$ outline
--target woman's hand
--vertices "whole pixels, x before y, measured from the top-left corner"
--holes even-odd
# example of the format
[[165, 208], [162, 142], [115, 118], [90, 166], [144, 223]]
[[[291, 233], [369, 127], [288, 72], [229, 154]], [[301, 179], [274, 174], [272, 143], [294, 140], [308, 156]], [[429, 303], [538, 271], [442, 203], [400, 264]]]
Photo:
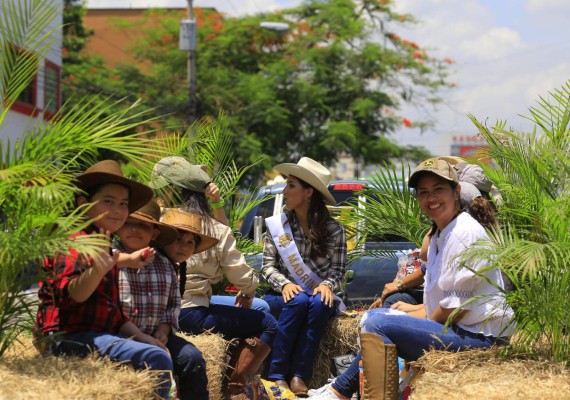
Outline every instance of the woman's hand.
[[253, 301], [253, 296], [244, 296], [241, 291], [236, 295], [235, 300], [235, 306], [237, 307], [241, 307], [251, 309]]
[[389, 308], [409, 313], [423, 309], [424, 305], [422, 304], [415, 305], [403, 302], [404, 301], [399, 301], [395, 303]]
[[390, 295], [399, 292], [398, 286], [396, 282], [390, 282], [386, 284], [385, 285], [380, 299], [382, 302]]
[[369, 306], [369, 310], [377, 308], [382, 308], [383, 302], [384, 302], [384, 298], [382, 296], [381, 298], [377, 299]]
[[221, 197], [219, 188], [218, 187], [215, 183], [211, 182], [207, 185], [205, 192], [206, 197], [212, 202], [216, 203], [221, 201]]
[[317, 293], [321, 293], [321, 301], [325, 303], [327, 306], [332, 307], [334, 299], [334, 295], [332, 291], [328, 285], [321, 284], [314, 289], [313, 294], [313, 295], [317, 295]]
[[291, 300], [298, 294], [301, 292], [304, 292], [303, 288], [300, 286], [292, 283], [288, 283], [283, 286], [282, 291], [282, 296], [285, 303], [289, 302]]

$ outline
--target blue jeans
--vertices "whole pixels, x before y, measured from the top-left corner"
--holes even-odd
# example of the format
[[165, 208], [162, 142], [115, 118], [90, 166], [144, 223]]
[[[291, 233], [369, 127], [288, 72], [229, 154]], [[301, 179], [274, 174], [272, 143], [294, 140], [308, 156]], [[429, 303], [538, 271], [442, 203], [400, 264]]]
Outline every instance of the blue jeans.
[[[234, 306], [235, 304], [235, 296], [229, 296], [213, 295], [210, 300], [210, 303], [221, 305]], [[265, 300], [255, 297], [254, 296], [251, 309], [265, 312], [266, 313], [270, 313], [270, 308], [268, 304]]]
[[207, 387], [208, 382], [206, 374], [206, 364], [201, 352], [191, 343], [180, 337], [170, 333], [166, 346], [172, 358], [174, 373], [177, 379], [178, 398], [181, 400], [209, 400], [209, 395]]
[[270, 314], [255, 310], [232, 306], [210, 304], [209, 307], [186, 307], [182, 308], [179, 316], [179, 326], [182, 331], [192, 334], [200, 334], [207, 330], [211, 330], [215, 333], [220, 333], [227, 339], [257, 337], [271, 347], [277, 333], [277, 323], [274, 317]]
[[[107, 356], [113, 361], [130, 363], [137, 370], [149, 368], [150, 370], [173, 371], [173, 365], [172, 360], [168, 353], [159, 347], [152, 345], [135, 341], [124, 337], [104, 332], [85, 331], [72, 334], [67, 334], [63, 336], [62, 341], [53, 348], [53, 355], [73, 355], [84, 357], [92, 352], [96, 352], [103, 357]], [[171, 386], [170, 373], [160, 373], [160, 379], [161, 383], [157, 389], [159, 396], [164, 399], [168, 399]]]
[[334, 315], [335, 307], [329, 307], [322, 302], [320, 293], [314, 296], [302, 292], [298, 294], [289, 302], [285, 303], [281, 294], [270, 290], [264, 298], [268, 303], [274, 315], [278, 315], [278, 333], [269, 359], [268, 378], [272, 380], [288, 380], [295, 376], [307, 381], [312, 377], [314, 360], [321, 340], [329, 320]]
[[383, 308], [390, 308], [395, 302], [401, 301], [406, 303], [415, 305], [423, 303], [423, 289], [411, 289], [400, 292], [394, 293], [386, 297], [382, 305]]
[[[415, 361], [426, 351], [432, 347], [439, 350], [460, 351], [479, 348], [487, 348], [494, 344], [505, 344], [504, 340], [499, 338], [487, 337], [481, 334], [471, 333], [453, 324], [445, 333], [444, 325], [427, 319], [423, 319], [400, 315], [386, 315], [387, 309], [375, 309], [367, 311], [367, 318], [363, 317], [362, 332], [368, 332], [378, 334], [385, 344], [396, 344], [398, 356], [408, 361]], [[358, 363], [362, 357], [360, 351], [344, 374], [340, 375], [331, 386], [345, 397], [350, 397], [357, 391], [359, 383], [359, 376]]]

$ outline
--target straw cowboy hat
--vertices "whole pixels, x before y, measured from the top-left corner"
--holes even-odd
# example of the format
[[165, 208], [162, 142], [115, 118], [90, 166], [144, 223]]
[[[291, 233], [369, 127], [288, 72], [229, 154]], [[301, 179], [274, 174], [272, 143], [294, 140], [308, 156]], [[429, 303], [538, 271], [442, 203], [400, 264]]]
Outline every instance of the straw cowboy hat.
[[80, 175], [76, 177], [76, 186], [86, 192], [90, 189], [99, 185], [112, 183], [121, 185], [127, 187], [129, 191], [128, 206], [129, 214], [140, 208], [150, 201], [153, 195], [152, 189], [145, 185], [125, 177], [119, 164], [113, 160], [104, 160], [93, 165]]
[[333, 206], [337, 204], [335, 199], [327, 188], [328, 183], [331, 181], [331, 173], [327, 168], [309, 157], [302, 157], [297, 164], [289, 163], [280, 164], [275, 167], [277, 171], [284, 175], [290, 176], [291, 175], [307, 183], [322, 194], [326, 203]]
[[218, 244], [219, 240], [216, 238], [206, 235], [202, 233], [202, 220], [200, 216], [177, 208], [170, 208], [164, 210], [161, 220], [164, 223], [174, 227], [182, 231], [192, 233], [198, 236], [200, 240], [194, 251], [194, 254], [204, 251]]
[[151, 200], [144, 206], [130, 215], [129, 220], [133, 219], [135, 220], [152, 224], [161, 233], [150, 243], [154, 246], [160, 247], [174, 242], [178, 236], [178, 230], [174, 227], [160, 222], [160, 218], [161, 212], [160, 207], [155, 200]]

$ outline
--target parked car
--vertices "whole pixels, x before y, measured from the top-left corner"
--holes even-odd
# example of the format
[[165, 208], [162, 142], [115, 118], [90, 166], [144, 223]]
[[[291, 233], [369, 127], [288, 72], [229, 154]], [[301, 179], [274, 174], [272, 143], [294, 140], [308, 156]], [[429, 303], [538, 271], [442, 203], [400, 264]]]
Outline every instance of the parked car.
[[[339, 293], [349, 307], [365, 306], [372, 303], [381, 293], [385, 284], [393, 281], [398, 269], [397, 262], [398, 258], [406, 252], [415, 248], [414, 244], [402, 238], [392, 237], [388, 241], [384, 239], [380, 240], [367, 241], [362, 248], [355, 248], [355, 240], [346, 243], [351, 255], [368, 250], [383, 254], [376, 256], [363, 256], [350, 261], [347, 265], [343, 292]], [[242, 235], [256, 241], [261, 240], [261, 233], [266, 231], [265, 218], [275, 215], [282, 212], [284, 182], [259, 188], [256, 197], [261, 198], [270, 194], [270, 198], [262, 202], [248, 213], [244, 219], [240, 229]], [[361, 180], [338, 180], [331, 181], [328, 187], [338, 204], [337, 207], [332, 207], [333, 214], [341, 214], [344, 210], [349, 209], [348, 202], [357, 203], [363, 203], [364, 199], [360, 194], [361, 190], [371, 183]], [[252, 267], [259, 271], [261, 267], [262, 254], [248, 255], [248, 261]]]

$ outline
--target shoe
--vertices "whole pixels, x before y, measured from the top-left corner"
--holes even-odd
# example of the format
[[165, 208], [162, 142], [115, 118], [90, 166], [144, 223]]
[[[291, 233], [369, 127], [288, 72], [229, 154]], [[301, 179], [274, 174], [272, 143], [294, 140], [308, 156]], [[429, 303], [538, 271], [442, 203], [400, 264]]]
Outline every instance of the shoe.
[[288, 390], [290, 390], [290, 388], [288, 384], [285, 380], [276, 380], [275, 383], [278, 386], [284, 388]]
[[329, 384], [315, 390], [321, 391], [317, 394], [314, 394], [310, 395], [310, 399], [313, 400], [342, 400], [341, 398], [337, 396], [334, 392], [330, 390], [330, 384]]
[[323, 386], [319, 388], [315, 389], [312, 389], [308, 390], [308, 393], [309, 397], [317, 395], [328, 390], [331, 385], [334, 381], [334, 379], [332, 380], [329, 379], [329, 382]]
[[295, 396], [300, 397], [307, 397], [308, 395], [308, 389], [305, 383], [302, 378], [296, 376], [291, 379], [289, 387]]

